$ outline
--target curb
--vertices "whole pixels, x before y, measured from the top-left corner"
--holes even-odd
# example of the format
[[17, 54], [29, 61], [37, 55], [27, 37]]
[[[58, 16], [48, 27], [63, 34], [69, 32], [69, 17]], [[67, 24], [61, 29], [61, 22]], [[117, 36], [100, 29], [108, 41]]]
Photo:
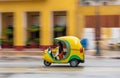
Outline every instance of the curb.
[[94, 59], [99, 58], [112, 59], [120, 59], [120, 56], [94, 56], [86, 55], [85, 58]]
[[2, 53], [7, 52], [5, 53], [14, 52], [19, 52], [23, 53], [26, 52], [33, 52], [31, 53], [36, 52], [44, 52], [40, 50], [41, 51], [0, 51]]
[[21, 57], [26, 58], [42, 58], [42, 56], [0, 56], [0, 58], [4, 57], [9, 58], [23, 58]]

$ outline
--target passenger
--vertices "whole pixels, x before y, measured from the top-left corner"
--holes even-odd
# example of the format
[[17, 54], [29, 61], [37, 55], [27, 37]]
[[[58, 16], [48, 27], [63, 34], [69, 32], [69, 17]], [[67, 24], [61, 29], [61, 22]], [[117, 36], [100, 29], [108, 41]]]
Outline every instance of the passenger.
[[55, 56], [55, 59], [59, 60], [62, 59], [63, 55], [63, 44], [60, 42], [57, 43], [58, 47], [58, 50]]

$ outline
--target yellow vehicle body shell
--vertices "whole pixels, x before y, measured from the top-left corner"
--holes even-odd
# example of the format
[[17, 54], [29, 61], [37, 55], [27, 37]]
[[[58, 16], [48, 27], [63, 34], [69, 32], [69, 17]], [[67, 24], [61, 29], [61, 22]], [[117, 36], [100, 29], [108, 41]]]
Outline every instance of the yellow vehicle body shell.
[[[55, 41], [61, 41], [66, 43], [68, 51], [67, 49], [68, 53], [68, 55], [66, 56], [67, 57], [60, 60], [57, 60], [53, 59], [49, 53], [48, 54], [48, 50], [47, 48], [44, 52], [43, 59], [47, 61], [47, 62], [54, 63], [67, 63], [71, 60], [73, 59], [77, 59], [83, 61], [84, 61], [84, 49], [81, 44], [79, 39], [73, 36], [65, 36], [61, 37], [55, 38]], [[56, 48], [52, 50], [53, 53], [57, 52], [57, 48]], [[83, 49], [83, 52], [80, 52], [80, 49]]]

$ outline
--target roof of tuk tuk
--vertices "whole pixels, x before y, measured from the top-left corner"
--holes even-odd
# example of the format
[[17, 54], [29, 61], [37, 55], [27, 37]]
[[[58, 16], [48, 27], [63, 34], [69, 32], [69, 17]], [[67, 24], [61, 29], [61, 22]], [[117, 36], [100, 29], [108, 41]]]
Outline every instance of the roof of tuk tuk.
[[68, 46], [72, 49], [80, 49], [82, 46], [80, 42], [80, 39], [74, 36], [64, 36], [62, 37], [58, 37], [53, 39], [56, 41], [62, 41], [70, 45]]

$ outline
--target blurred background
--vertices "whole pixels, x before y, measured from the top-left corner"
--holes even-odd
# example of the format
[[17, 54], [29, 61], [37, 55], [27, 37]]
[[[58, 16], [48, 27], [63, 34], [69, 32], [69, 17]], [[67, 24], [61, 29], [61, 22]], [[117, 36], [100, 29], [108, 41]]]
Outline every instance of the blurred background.
[[[41, 57], [43, 54], [43, 50], [44, 50], [48, 47], [53, 47], [53, 38], [57, 37], [66, 36], [75, 36], [79, 38], [82, 44], [85, 49], [85, 53], [86, 63], [81, 66], [80, 65], [80, 70], [74, 69], [70, 69], [67, 71], [72, 72], [76, 70], [78, 71], [76, 72], [81, 72], [82, 77], [87, 78], [94, 78], [95, 74], [99, 76], [95, 76], [95, 78], [104, 77], [115, 78], [119, 78], [120, 76], [119, 74], [120, 70], [120, 63], [118, 59], [120, 58], [120, 0], [0, 0], [0, 60], [0, 73], [8, 73], [6, 74], [0, 74], [1, 78], [7, 77], [11, 75], [11, 72], [14, 73], [17, 71], [19, 74], [21, 69], [20, 66], [24, 67], [22, 72], [20, 73], [36, 73], [34, 72], [40, 73], [40, 71], [36, 69], [34, 71], [34, 67], [39, 68], [40, 65], [41, 71], [43, 71], [47, 70], [46, 68], [42, 67], [42, 61], [40, 61]], [[59, 67], [60, 68], [65, 66], [64, 65], [60, 67], [58, 65], [57, 69], [56, 66], [51, 69], [48, 68], [48, 71], [56, 70], [56, 68], [59, 73], [60, 71]], [[11, 76], [10, 78], [16, 78], [20, 77], [24, 78], [20, 75]], [[33, 69], [33, 72], [28, 70], [30, 66], [32, 71]], [[93, 71], [92, 74], [86, 74], [91, 71]], [[34, 75], [34, 78], [38, 78], [39, 74], [35, 77]], [[102, 57], [104, 58], [100, 59], [99, 60], [99, 56]], [[115, 60], [111, 59], [107, 59], [110, 58], [115, 58]], [[97, 68], [101, 66], [101, 70]], [[104, 74], [104, 72], [106, 72], [109, 74]], [[11, 68], [14, 68], [12, 72]], [[63, 68], [62, 71], [66, 71]], [[62, 73], [63, 77], [65, 76]], [[95, 70], [91, 70], [91, 69], [95, 69]], [[78, 75], [77, 73], [77, 77], [79, 77]], [[96, 70], [99, 70], [99, 72], [97, 71]], [[67, 76], [68, 77], [71, 75]]]
[[63, 36], [67, 36], [69, 35], [76, 36], [81, 39], [84, 39], [84, 42], [88, 45], [84, 46], [88, 49], [92, 50], [96, 48], [96, 41], [99, 41], [100, 45], [100, 48], [106, 50], [119, 50], [120, 48], [120, 9], [119, 11], [120, 5], [120, 0], [73, 0], [69, 1], [69, 6], [67, 1], [66, 1], [61, 5], [56, 5], [56, 3], [61, 2], [63, 1], [56, 1], [52, 0], [49, 4], [49, 1], [45, 0], [1, 0], [0, 3], [1, 10], [0, 11], [0, 45], [1, 49], [10, 48], [18, 50], [23, 50], [29, 48], [43, 48], [47, 46], [51, 46], [53, 43], [53, 38]]

